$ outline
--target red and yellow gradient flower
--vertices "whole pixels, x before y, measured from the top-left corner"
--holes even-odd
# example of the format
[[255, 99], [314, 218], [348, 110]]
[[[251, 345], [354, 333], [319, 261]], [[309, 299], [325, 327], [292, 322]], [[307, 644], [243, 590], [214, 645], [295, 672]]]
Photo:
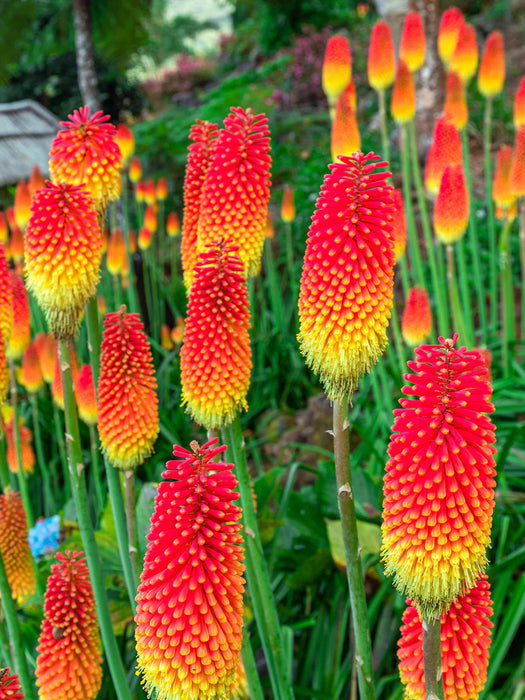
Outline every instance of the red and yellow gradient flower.
[[12, 320], [9, 338], [6, 348], [6, 355], [8, 359], [18, 359], [22, 357], [23, 353], [30, 341], [31, 332], [30, 323], [30, 312], [28, 295], [22, 278], [15, 272], [11, 270], [10, 274], [12, 294]]
[[5, 344], [3, 339], [0, 335], [0, 406], [7, 400], [9, 391], [10, 381], [9, 371], [5, 348]]
[[332, 110], [334, 108], [340, 95], [346, 88], [351, 80], [352, 70], [352, 63], [350, 47], [348, 40], [344, 35], [336, 34], [328, 40], [325, 52], [322, 70], [322, 86], [330, 107]]
[[129, 172], [128, 170], [129, 177], [132, 183], [137, 184], [142, 177], [142, 167], [140, 161], [137, 157], [132, 157], [130, 161]]
[[31, 175], [29, 180], [28, 185], [30, 196], [32, 198], [38, 189], [44, 188], [45, 184], [44, 178], [40, 169], [38, 165], [34, 165], [32, 169]]
[[361, 140], [355, 111], [352, 107], [349, 100], [344, 91], [342, 92], [337, 101], [336, 107], [331, 129], [331, 154], [333, 162], [340, 162], [339, 156], [350, 156], [357, 151], [360, 150]]
[[21, 228], [15, 223], [13, 216], [13, 209], [8, 209], [7, 211], [10, 230], [9, 246], [10, 256], [15, 265], [15, 270], [19, 272], [24, 260], [24, 234]]
[[103, 213], [110, 202], [116, 200], [120, 196], [122, 155], [115, 139], [117, 129], [108, 122], [109, 116], [99, 111], [89, 117], [89, 107], [85, 106], [77, 110], [69, 117], [69, 121], [60, 122], [65, 129], [59, 131], [51, 146], [49, 166], [52, 179], [56, 183], [80, 186], [82, 190], [88, 190], [93, 200], [94, 206], [97, 212]]
[[44, 380], [40, 363], [39, 356], [35, 343], [35, 341], [31, 341], [25, 350], [22, 360], [20, 376], [19, 381], [29, 393], [36, 393], [44, 386]]
[[478, 64], [479, 54], [474, 26], [464, 23], [460, 29], [456, 46], [450, 58], [450, 69], [458, 74], [462, 81], [467, 84], [475, 74]]
[[190, 451], [175, 445], [173, 453], [176, 459], [168, 462], [156, 497], [143, 570], [137, 596], [136, 633], [138, 664], [147, 692], [155, 690], [158, 700], [188, 700], [192, 698], [207, 700], [229, 696], [229, 689], [235, 677], [242, 641], [244, 579], [243, 542], [240, 532], [241, 509], [233, 503], [239, 496], [234, 490], [237, 484], [232, 471], [233, 465], [214, 461], [227, 447], [215, 447], [216, 437], [201, 447], [195, 442], [190, 443]]
[[24, 230], [30, 217], [31, 196], [28, 185], [24, 180], [18, 182], [15, 190], [14, 209], [13, 211], [15, 224], [22, 230]]
[[229, 424], [240, 410], [247, 408], [246, 395], [248, 391], [252, 364], [249, 333], [250, 319], [247, 287], [237, 249], [222, 240], [208, 246], [200, 256], [194, 272], [194, 281], [190, 291], [188, 313], [180, 356], [181, 365], [182, 403], [195, 421], [207, 429], [215, 429]]
[[250, 694], [242, 658], [240, 658], [238, 662], [234, 680], [230, 687], [229, 694], [230, 700], [250, 700]]
[[144, 226], [139, 230], [138, 241], [138, 246], [141, 251], [145, 251], [149, 249], [152, 243], [153, 239], [153, 234], [151, 230]]
[[518, 129], [525, 124], [525, 75], [521, 80], [519, 85], [514, 99], [513, 108], [513, 115], [514, 125], [516, 129]]
[[[448, 611], [442, 614], [440, 630], [443, 683], [445, 700], [477, 700], [486, 682], [491, 638], [491, 630], [492, 602], [490, 598], [490, 586], [486, 575], [482, 575], [474, 586], [453, 601]], [[423, 623], [416, 607], [407, 601], [408, 606], [403, 614], [401, 632], [401, 637], [398, 643], [399, 668], [401, 680], [405, 687], [405, 697], [411, 700], [426, 700], [423, 653]]]
[[412, 73], [417, 71], [424, 65], [425, 59], [426, 44], [423, 20], [421, 16], [418, 12], [414, 11], [407, 14], [404, 21], [399, 51], [399, 57], [407, 66]]
[[468, 224], [469, 214], [469, 199], [465, 176], [462, 165], [453, 165], [445, 167], [434, 207], [434, 229], [436, 236], [442, 243], [449, 245], [459, 240], [464, 234]]
[[91, 365], [85, 364], [80, 368], [75, 386], [75, 393], [79, 416], [87, 425], [95, 425], [97, 422], [97, 403], [94, 383]]
[[405, 251], [407, 239], [407, 228], [404, 204], [402, 192], [399, 190], [394, 188], [392, 191], [392, 201], [393, 205], [392, 220], [392, 231], [394, 243], [394, 254], [396, 261], [403, 257]]
[[4, 246], [0, 243], [0, 332], [5, 344], [9, 341], [13, 319], [13, 292], [11, 276], [5, 252]]
[[492, 191], [492, 195], [495, 207], [503, 210], [507, 210], [514, 204], [516, 197], [512, 191], [510, 177], [513, 158], [513, 151], [510, 145], [502, 145], [497, 155]]
[[6, 244], [9, 236], [9, 232], [5, 216], [3, 211], [0, 211], [0, 241], [2, 244]]
[[28, 540], [28, 528], [26, 516], [20, 494], [7, 488], [0, 496], [0, 550], [13, 599], [20, 605], [36, 592], [36, 580], [32, 557]]
[[157, 215], [155, 211], [154, 205], [147, 205], [145, 211], [143, 221], [143, 227], [147, 228], [153, 235], [156, 232], [158, 227], [158, 219]]
[[181, 227], [180, 226], [180, 221], [177, 212], [170, 212], [167, 217], [166, 224], [166, 230], [169, 237], [172, 238], [176, 237], [180, 232]]
[[398, 64], [394, 86], [391, 99], [391, 114], [396, 123], [403, 124], [410, 121], [414, 118], [416, 110], [416, 95], [414, 81], [411, 72], [404, 62], [401, 59]]
[[122, 230], [116, 226], [110, 234], [106, 256], [106, 265], [109, 273], [115, 276], [121, 273], [125, 265], [127, 258], [126, 244]]
[[458, 334], [452, 339], [439, 339], [438, 345], [423, 345], [415, 350], [416, 360], [407, 363], [411, 372], [405, 377], [412, 383], [403, 388], [403, 393], [413, 397], [400, 399], [401, 408], [396, 409], [384, 482], [382, 555], [387, 576], [395, 576], [394, 584], [411, 598], [420, 609], [438, 614], [446, 611], [456, 596], [472, 587], [487, 563], [486, 550], [489, 544], [494, 502], [495, 428], [486, 414], [495, 411], [490, 401], [491, 387], [487, 381], [485, 363], [478, 352], [454, 347]]
[[86, 303], [95, 294], [98, 281], [101, 256], [101, 235], [92, 199], [81, 187], [70, 184], [54, 184], [47, 182], [47, 188], [36, 193], [32, 206], [32, 214], [26, 230], [26, 259], [25, 268], [28, 285], [45, 313], [50, 329], [57, 338], [68, 338], [74, 335], [81, 320]]
[[282, 201], [281, 208], [281, 218], [283, 222], [288, 223], [292, 223], [296, 216], [296, 210], [294, 198], [294, 192], [292, 187], [288, 184], [286, 184], [283, 191]]
[[432, 327], [432, 318], [428, 295], [427, 291], [422, 286], [416, 286], [409, 290], [404, 309], [401, 326], [403, 338], [408, 345], [412, 347], [419, 345], [427, 339], [430, 334]]
[[494, 31], [488, 34], [479, 68], [477, 80], [479, 90], [485, 98], [492, 99], [502, 91], [505, 78], [505, 60], [503, 35], [498, 31]]
[[105, 319], [101, 353], [100, 375], [98, 386], [98, 430], [103, 449], [113, 466], [125, 470], [134, 469], [152, 453], [159, 430], [158, 401], [156, 391], [157, 386], [150, 347], [138, 314], [125, 313], [125, 306], [120, 311], [108, 314]]
[[462, 164], [462, 158], [461, 139], [457, 129], [452, 122], [444, 116], [436, 119], [434, 127], [432, 142], [427, 155], [425, 170], [425, 187], [430, 194], [437, 194], [440, 186], [444, 171], [447, 166]]
[[446, 79], [445, 102], [443, 110], [443, 118], [453, 124], [455, 128], [461, 131], [466, 125], [468, 121], [468, 108], [465, 95], [465, 91], [463, 83], [457, 73], [450, 71], [447, 75]]
[[205, 245], [223, 237], [239, 247], [238, 253], [243, 263], [247, 277], [255, 276], [260, 269], [265, 224], [270, 194], [270, 136], [266, 114], [253, 115], [250, 109], [246, 110], [237, 107], [232, 109], [224, 121], [224, 128], [220, 130], [214, 148], [213, 157], [207, 170], [203, 187], [197, 238], [197, 248], [199, 253], [205, 249]]
[[21, 688], [18, 676], [17, 674], [11, 674], [9, 668], [0, 668], [0, 700], [24, 700], [24, 695]]
[[447, 68], [448, 68], [451, 57], [456, 47], [461, 29], [465, 23], [465, 19], [461, 10], [456, 7], [451, 7], [445, 10], [441, 18], [438, 34], [438, 51], [441, 59]]
[[515, 138], [515, 143], [511, 168], [510, 179], [510, 186], [512, 194], [517, 198], [520, 197], [525, 196], [525, 124], [516, 131]]
[[182, 263], [185, 287], [189, 289], [193, 280], [193, 269], [197, 260], [197, 235], [198, 225], [201, 208], [204, 181], [212, 158], [214, 146], [218, 135], [217, 125], [209, 122], [198, 120], [191, 128], [189, 137], [192, 142], [188, 149], [188, 159], [186, 167], [184, 186], [184, 203], [181, 248]]
[[155, 183], [153, 179], [149, 179], [144, 182], [144, 186], [143, 190], [144, 196], [144, 201], [148, 206], [152, 206], [156, 204], [156, 190]]
[[157, 182], [155, 191], [156, 195], [156, 199], [159, 201], [163, 201], [167, 199], [168, 195], [168, 183], [166, 177], [160, 177]]
[[116, 128], [114, 139], [121, 153], [122, 159], [122, 169], [126, 169], [135, 150], [135, 141], [133, 133], [129, 127], [121, 123]]
[[[36, 462], [34, 452], [32, 446], [32, 431], [24, 425], [23, 418], [20, 417], [18, 427], [20, 446], [20, 452], [22, 471], [28, 474], [32, 473]], [[19, 473], [19, 465], [15, 446], [14, 429], [13, 419], [11, 418], [5, 421], [6, 453], [7, 463], [11, 472], [15, 473]]]
[[378, 20], [373, 26], [371, 35], [368, 55], [367, 68], [368, 81], [372, 88], [379, 92], [387, 89], [393, 84], [396, 71], [396, 67], [395, 50], [389, 25], [384, 20]]
[[70, 698], [89, 700], [96, 698], [102, 682], [102, 657], [95, 602], [88, 572], [83, 553], [66, 550], [64, 554], [56, 553], [56, 563], [52, 565], [44, 600], [44, 615], [37, 649], [36, 680], [40, 700], [60, 700]]
[[391, 222], [393, 210], [390, 187], [386, 184], [390, 173], [376, 170], [386, 164], [373, 154], [364, 155], [360, 152], [329, 166], [331, 172], [325, 177], [309, 231], [303, 267], [299, 300], [300, 331], [298, 336], [301, 351], [308, 366], [318, 373], [326, 393], [331, 401], [352, 395], [361, 377], [372, 369], [387, 344], [386, 332], [392, 304], [394, 254]]
[[52, 334], [38, 333], [34, 342], [38, 354], [44, 380], [48, 384], [53, 383], [55, 362], [55, 341]]

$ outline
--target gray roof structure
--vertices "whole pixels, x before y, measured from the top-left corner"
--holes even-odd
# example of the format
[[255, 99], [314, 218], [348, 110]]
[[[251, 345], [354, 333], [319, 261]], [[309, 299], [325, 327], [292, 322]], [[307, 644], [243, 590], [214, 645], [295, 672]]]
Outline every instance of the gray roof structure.
[[49, 173], [48, 163], [50, 146], [60, 126], [58, 118], [37, 102], [32, 100], [24, 100], [15, 102], [0, 104], [0, 186], [16, 183], [20, 180], [29, 178], [33, 168], [36, 164], [45, 176]]

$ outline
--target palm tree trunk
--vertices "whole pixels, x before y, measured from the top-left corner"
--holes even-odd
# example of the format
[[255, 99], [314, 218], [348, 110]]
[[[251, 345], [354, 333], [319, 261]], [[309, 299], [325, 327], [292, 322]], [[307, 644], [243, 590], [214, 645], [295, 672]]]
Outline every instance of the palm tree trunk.
[[89, 106], [91, 112], [101, 109], [98, 87], [98, 81], [95, 67], [91, 25], [90, 0], [73, 0], [73, 12], [77, 69], [79, 87], [82, 98], [84, 104]]

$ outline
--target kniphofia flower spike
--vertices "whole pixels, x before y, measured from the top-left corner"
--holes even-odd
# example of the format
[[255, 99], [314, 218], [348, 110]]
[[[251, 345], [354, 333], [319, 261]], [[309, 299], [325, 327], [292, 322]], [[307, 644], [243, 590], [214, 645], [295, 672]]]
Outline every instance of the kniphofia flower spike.
[[390, 28], [388, 24], [383, 20], [379, 20], [373, 25], [368, 56], [367, 68], [368, 80], [371, 87], [377, 91], [383, 91], [390, 87], [394, 81], [396, 68], [395, 51]]
[[323, 63], [322, 74], [322, 84], [323, 90], [327, 98], [329, 106], [332, 111], [336, 104], [339, 96], [347, 87], [351, 79], [351, 71], [352, 65], [350, 47], [348, 40], [342, 35], [336, 34], [329, 39], [327, 44]]
[[28, 540], [28, 529], [27, 520], [23, 504], [19, 493], [12, 492], [8, 487], [0, 497], [0, 549], [7, 577], [11, 590], [13, 599], [20, 605], [36, 592], [36, 580], [31, 553]]
[[432, 318], [428, 295], [427, 291], [422, 286], [416, 286], [409, 290], [402, 319], [402, 334], [405, 341], [409, 346], [414, 347], [419, 345], [427, 339], [430, 334], [432, 326]]
[[0, 700], [24, 700], [24, 696], [22, 692], [19, 680], [17, 674], [11, 674], [9, 668], [0, 668]]

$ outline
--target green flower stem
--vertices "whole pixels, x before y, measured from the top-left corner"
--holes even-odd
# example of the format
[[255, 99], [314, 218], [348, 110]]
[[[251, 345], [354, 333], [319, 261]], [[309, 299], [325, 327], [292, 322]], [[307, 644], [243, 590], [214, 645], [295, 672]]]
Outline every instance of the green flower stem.
[[423, 630], [424, 675], [427, 700], [444, 700], [444, 696], [442, 676], [441, 651], [440, 626], [440, 617], [435, 618], [424, 613], [422, 626]]
[[405, 253], [404, 253], [398, 261], [398, 265], [401, 273], [401, 278], [405, 299], [408, 295], [408, 293], [411, 286], [410, 283], [408, 268]]
[[274, 319], [275, 326], [279, 325], [284, 336], [287, 332], [286, 322], [283, 301], [282, 293], [277, 275], [275, 262], [271, 244], [271, 239], [266, 239], [264, 246], [264, 265], [268, 284], [270, 304]]
[[113, 292], [114, 308], [120, 308], [122, 303], [121, 284], [119, 277], [119, 275], [111, 275], [112, 279], [113, 287]]
[[58, 358], [63, 386], [66, 427], [66, 434], [68, 442], [69, 472], [80, 532], [88, 566], [97, 609], [97, 613], [108, 664], [117, 696], [121, 700], [131, 700], [131, 694], [127, 685], [125, 673], [113, 629], [106, 592], [103, 572], [92, 523], [90, 517], [76, 406], [74, 397], [71, 364], [71, 355], [68, 341], [60, 339]]
[[13, 475], [10, 474], [7, 462], [6, 449], [5, 425], [2, 417], [0, 413], [0, 484], [2, 491], [11, 486], [11, 479]]
[[133, 314], [139, 311], [139, 307], [133, 263], [133, 257], [130, 251], [129, 238], [130, 221], [129, 212], [129, 202], [128, 179], [127, 172], [121, 174], [121, 193], [122, 211], [124, 222], [124, 228], [123, 233], [126, 245], [126, 253], [128, 261], [129, 275], [129, 283], [127, 291], [128, 307]]
[[465, 343], [469, 348], [473, 348], [475, 344], [475, 337], [472, 316], [472, 303], [470, 297], [468, 286], [469, 274], [465, 257], [464, 240], [462, 239], [456, 242], [456, 249], [458, 257], [458, 272], [461, 288], [461, 305], [464, 312], [465, 330], [467, 335]]
[[18, 469], [17, 477], [29, 529], [34, 526], [34, 522], [25, 473], [22, 466], [21, 448], [18, 415], [18, 389], [16, 381], [15, 368], [14, 362], [11, 358], [9, 361], [10, 393], [12, 412], [13, 438]]
[[274, 697], [280, 700], [290, 700], [294, 697], [291, 681], [287, 676], [283, 650], [282, 634], [267, 569], [264, 558], [253, 501], [250, 479], [243, 447], [243, 437], [238, 415], [231, 425], [224, 429], [234, 460], [243, 513], [246, 575], [250, 595], [252, 599], [255, 617], [267, 663]]
[[90, 424], [89, 427], [90, 443], [91, 465], [97, 501], [97, 510], [99, 517], [103, 513], [105, 505], [106, 493], [101, 481], [100, 474], [98, 450], [98, 442], [96, 430], [94, 425]]
[[1, 554], [0, 555], [0, 597], [6, 620], [9, 638], [11, 645], [11, 654], [15, 662], [15, 669], [20, 681], [26, 700], [36, 700], [36, 695], [29, 671], [26, 659], [15, 606], [12, 596]]
[[500, 303], [501, 309], [503, 334], [502, 341], [502, 348], [504, 376], [507, 378], [511, 375], [510, 345], [515, 339], [515, 314], [514, 299], [512, 279], [512, 265], [510, 255], [510, 232], [512, 228], [513, 220], [506, 220], [502, 230], [499, 243], [500, 259]]
[[134, 486], [135, 478], [135, 474], [134, 470], [127, 470], [123, 472], [124, 482], [125, 504], [125, 509], [128, 539], [128, 551], [132, 569], [133, 576], [137, 587], [139, 582], [138, 571], [138, 547], [136, 521], [135, 502], [135, 491]]
[[290, 292], [293, 302], [293, 307], [297, 308], [298, 290], [298, 280], [296, 279], [293, 247], [292, 222], [285, 222], [286, 244], [286, 255], [289, 279]]
[[252, 647], [248, 634], [246, 625], [245, 627], [243, 636], [241, 653], [242, 655], [242, 660], [248, 685], [250, 700], [264, 700], [264, 696], [259, 676], [256, 665]]
[[350, 466], [350, 450], [348, 412], [348, 398], [334, 401], [333, 416], [334, 457], [338, 494], [338, 502], [341, 518], [347, 577], [349, 587], [355, 650], [355, 663], [361, 700], [375, 700], [375, 696], [372, 661], [372, 653], [364, 583], [357, 531], [357, 527]]
[[[487, 99], [485, 104], [483, 136], [484, 154], [484, 168], [485, 180], [486, 202], [488, 218], [490, 273], [490, 282], [489, 286], [490, 294], [490, 320], [494, 334], [496, 333], [497, 323], [497, 265], [496, 232], [492, 194], [491, 142], [492, 110], [492, 99]], [[474, 258], [474, 263], [480, 266], [477, 248], [473, 248]], [[482, 342], [486, 342], [485, 336]], [[481, 285], [481, 292], [484, 290]], [[474, 274], [477, 276], [476, 269]]]
[[39, 420], [38, 401], [36, 393], [30, 392], [29, 397], [32, 409], [33, 434], [34, 434], [38, 466], [43, 479], [44, 495], [44, 513], [46, 517], [52, 515], [56, 508], [56, 494], [54, 497], [51, 481], [51, 477], [47, 461], [44, 454]]
[[385, 98], [385, 90], [378, 90], [379, 105], [380, 127], [381, 131], [382, 153], [382, 158], [390, 163], [390, 155], [389, 140], [387, 126]]
[[[126, 520], [119, 475], [116, 469], [104, 458], [106, 477], [120, 557], [133, 615], [136, 611], [136, 603], [135, 599], [136, 587], [136, 581], [129, 556], [129, 549]], [[98, 397], [98, 384], [100, 372], [100, 353], [101, 349], [100, 332], [98, 321], [98, 312], [96, 304], [92, 304], [90, 299], [87, 306], [88, 341], [95, 391]]]
[[391, 311], [391, 326], [393, 334], [395, 349], [395, 354], [399, 363], [400, 373], [401, 380], [406, 370], [406, 354], [405, 345], [404, 345], [396, 306], [394, 301]]
[[520, 255], [521, 277], [522, 282], [521, 285], [521, 335], [522, 345], [525, 341], [525, 196], [520, 197], [520, 226], [519, 233]]
[[407, 225], [408, 250], [410, 259], [411, 267], [414, 277], [416, 283], [426, 288], [425, 279], [417, 234], [412, 203], [411, 173], [410, 170], [410, 154], [408, 141], [407, 124], [401, 125], [401, 150], [402, 172], [402, 181], [404, 202]]
[[[433, 289], [436, 297], [437, 315], [437, 323], [440, 334], [444, 334], [448, 326], [448, 313], [445, 293], [445, 286], [438, 273], [438, 268], [434, 241], [427, 211], [427, 207], [419, 165], [415, 124], [413, 120], [408, 124], [409, 136], [409, 148], [412, 166], [411, 173], [415, 183], [422, 225], [430, 268]], [[427, 285], [423, 284], [426, 289]]]
[[459, 342], [467, 344], [466, 330], [460, 303], [455, 274], [453, 245], [446, 245], [447, 259], [447, 276], [449, 288], [449, 293], [451, 302], [453, 326], [453, 332], [457, 332], [459, 336]]
[[55, 432], [56, 441], [58, 445], [60, 460], [64, 482], [64, 490], [66, 494], [69, 492], [69, 483], [67, 461], [64, 438], [64, 433], [62, 427], [62, 419], [58, 408], [53, 399], [52, 398], [53, 421]]
[[12, 657], [11, 648], [6, 631], [4, 625], [3, 616], [0, 616], [0, 666], [7, 666], [12, 669], [16, 668], [14, 667], [14, 661]]

